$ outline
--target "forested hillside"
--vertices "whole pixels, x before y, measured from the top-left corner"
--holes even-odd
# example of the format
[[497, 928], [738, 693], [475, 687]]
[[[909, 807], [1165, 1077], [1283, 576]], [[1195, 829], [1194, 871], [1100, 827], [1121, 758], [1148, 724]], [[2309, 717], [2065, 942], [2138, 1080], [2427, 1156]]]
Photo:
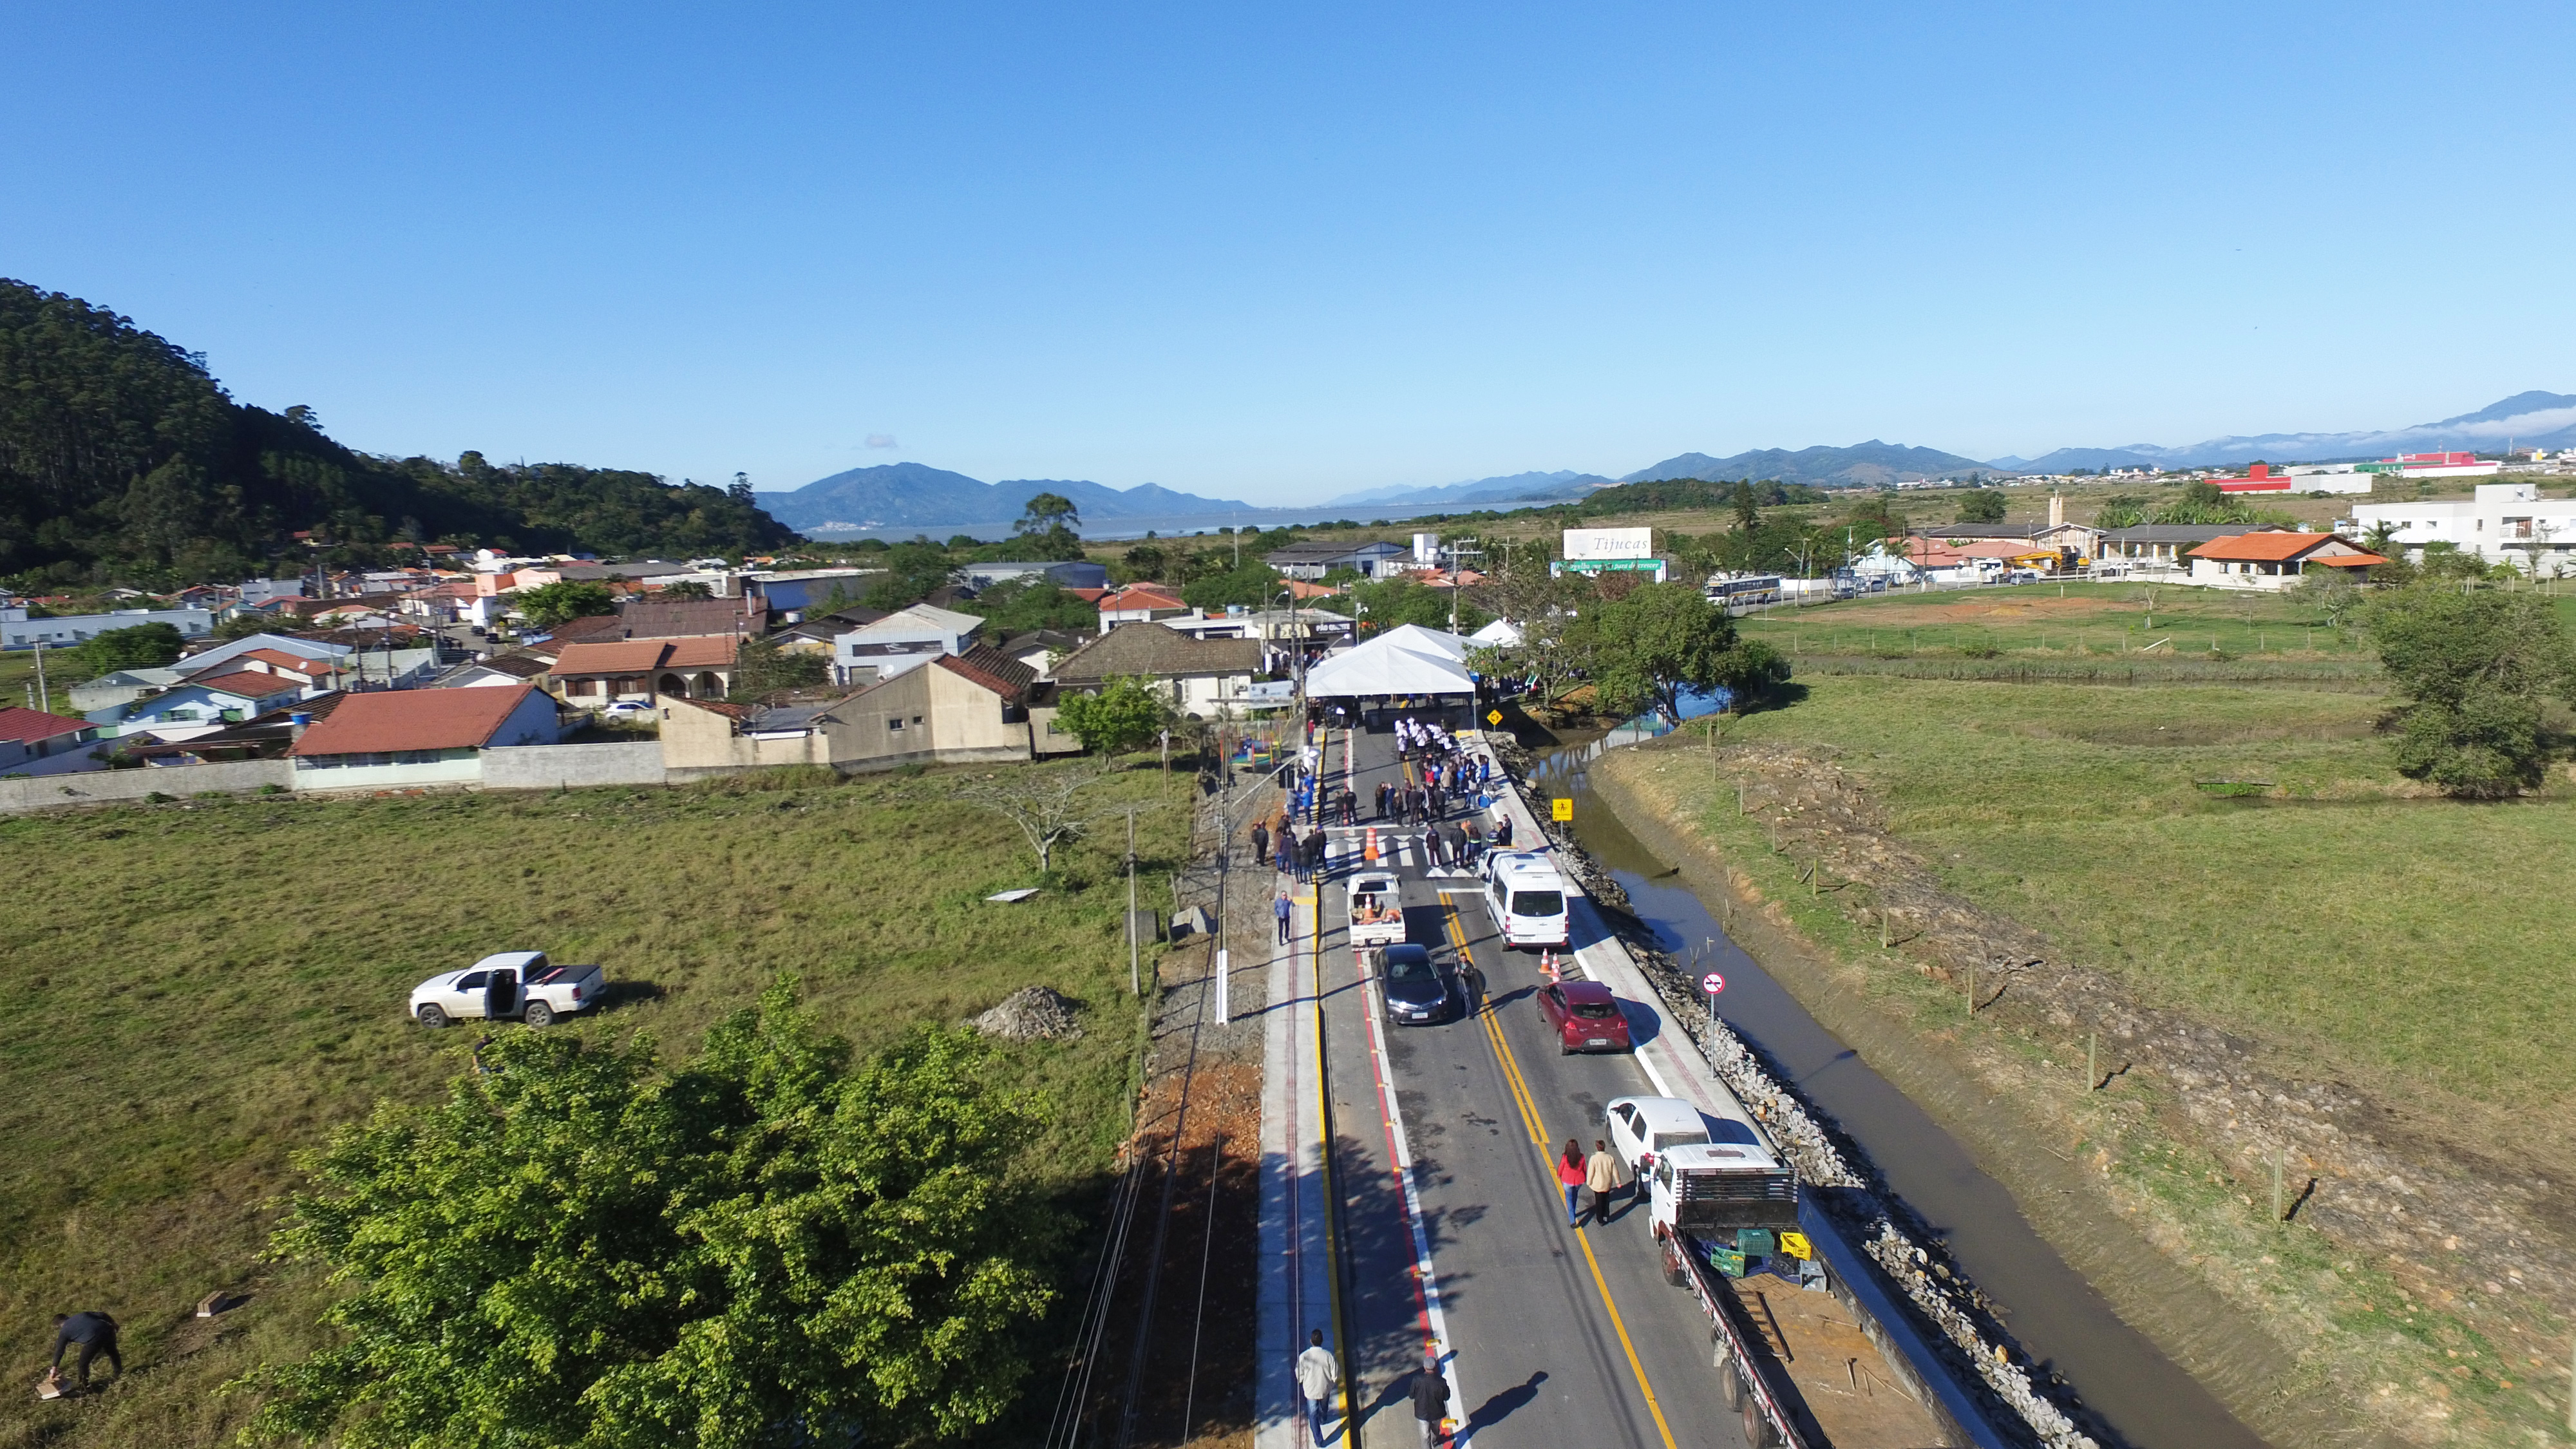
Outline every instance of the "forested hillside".
[[470, 451], [452, 464], [426, 458], [393, 459], [358, 453], [331, 440], [302, 406], [276, 412], [235, 403], [196, 355], [110, 311], [17, 281], [0, 278], [0, 574], [33, 586], [121, 583], [147, 587], [236, 579], [286, 557], [303, 568], [319, 540], [332, 561], [361, 564], [396, 556], [395, 542], [487, 545], [526, 551], [590, 550], [606, 554], [734, 554], [784, 545], [794, 534], [754, 505], [747, 487], [669, 486], [650, 474], [563, 464], [495, 466]]

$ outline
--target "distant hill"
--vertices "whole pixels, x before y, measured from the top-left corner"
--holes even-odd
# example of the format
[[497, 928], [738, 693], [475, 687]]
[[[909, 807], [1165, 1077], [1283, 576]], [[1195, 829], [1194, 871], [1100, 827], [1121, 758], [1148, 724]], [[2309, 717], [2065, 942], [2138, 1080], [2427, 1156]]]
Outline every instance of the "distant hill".
[[702, 485], [671, 486], [649, 473], [566, 464], [496, 465], [469, 451], [452, 464], [428, 458], [395, 459], [356, 452], [329, 437], [308, 408], [273, 411], [235, 403], [196, 355], [106, 309], [19, 281], [0, 279], [0, 572], [33, 586], [103, 581], [155, 589], [203, 581], [233, 582], [282, 560], [294, 571], [314, 560], [359, 565], [410, 556], [394, 543], [489, 544], [522, 551], [590, 550], [605, 554], [740, 554], [783, 545], [794, 536], [741, 495]]
[[2063, 448], [2033, 460], [1995, 459], [1990, 466], [2019, 472], [2058, 472], [2073, 467], [2161, 467], [2171, 469], [2241, 465], [2259, 459], [2278, 462], [2323, 462], [2373, 458], [2401, 452], [2498, 451], [2507, 446], [2558, 448], [2576, 447], [2576, 395], [2527, 390], [2481, 409], [2428, 423], [2384, 431], [2328, 433], [2279, 433], [2223, 437], [2181, 446], [2134, 444], [2116, 449]]
[[1446, 505], [1474, 503], [1552, 501], [1580, 497], [1591, 489], [1609, 485], [1613, 480], [1594, 474], [1561, 470], [1550, 472], [1533, 471], [1442, 485], [1420, 487], [1395, 485], [1346, 494], [1325, 500], [1319, 507], [1358, 506], [1372, 504], [1429, 504]]
[[869, 528], [979, 526], [1007, 528], [1021, 517], [1029, 498], [1049, 491], [1071, 499], [1085, 520], [1105, 521], [1123, 518], [1247, 511], [1253, 506], [1236, 501], [1209, 499], [1146, 483], [1124, 491], [1080, 480], [1009, 480], [989, 484], [962, 474], [909, 461], [847, 470], [792, 491], [756, 494], [763, 509], [800, 532], [846, 532]]
[[1752, 478], [1826, 486], [1872, 486], [1914, 479], [1968, 476], [1995, 471], [1995, 465], [1933, 449], [1891, 444], [1874, 439], [1848, 447], [1815, 446], [1793, 452], [1777, 449], [1750, 451], [1719, 459], [1700, 453], [1686, 453], [1621, 477], [1622, 484], [1692, 478], [1710, 480]]

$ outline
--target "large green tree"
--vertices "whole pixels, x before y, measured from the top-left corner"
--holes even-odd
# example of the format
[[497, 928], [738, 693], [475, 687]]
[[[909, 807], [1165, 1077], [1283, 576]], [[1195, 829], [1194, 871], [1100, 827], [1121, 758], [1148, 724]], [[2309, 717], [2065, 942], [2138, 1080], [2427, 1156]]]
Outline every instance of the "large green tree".
[[1105, 756], [1126, 753], [1153, 741], [1172, 721], [1172, 712], [1163, 695], [1147, 680], [1123, 676], [1109, 679], [1096, 694], [1060, 694], [1056, 723], [1082, 741], [1087, 750]]
[[2430, 583], [2389, 592], [2370, 606], [2364, 619], [2385, 672], [2407, 700], [2398, 750], [2399, 771], [2462, 798], [2496, 798], [2536, 786], [2545, 772], [2540, 702], [2548, 694], [2576, 698], [2576, 657], [2550, 600], [2532, 595]]
[[1785, 663], [1766, 645], [1741, 641], [1728, 614], [1687, 583], [1638, 585], [1617, 599], [1581, 608], [1566, 632], [1604, 712], [1628, 715], [1652, 708], [1670, 722], [1682, 718], [1682, 695], [1726, 686], [1750, 698], [1786, 676]]
[[93, 678], [124, 669], [165, 666], [177, 660], [185, 649], [185, 639], [176, 627], [167, 623], [151, 623], [104, 631], [91, 637], [71, 651], [83, 671]]
[[523, 590], [514, 596], [515, 608], [532, 624], [542, 628], [550, 628], [575, 618], [605, 615], [614, 612], [616, 595], [603, 583], [578, 580], [559, 580]]
[[845, 1044], [818, 1033], [784, 983], [710, 1032], [694, 1057], [666, 1064], [646, 1041], [615, 1049], [566, 1033], [507, 1032], [482, 1053], [491, 1072], [458, 1077], [436, 1106], [385, 1106], [305, 1161], [313, 1179], [275, 1236], [281, 1254], [324, 1270], [341, 1293], [325, 1313], [338, 1341], [301, 1362], [270, 1366], [245, 1382], [264, 1396], [252, 1434], [381, 1446], [755, 1449], [964, 1440], [1005, 1410], [1029, 1370], [1025, 1332], [1055, 1297], [1044, 1257], [1054, 1221], [1015, 1184], [1011, 1163], [1038, 1123], [1038, 1106], [968, 1033], [922, 1029], [856, 1066]]

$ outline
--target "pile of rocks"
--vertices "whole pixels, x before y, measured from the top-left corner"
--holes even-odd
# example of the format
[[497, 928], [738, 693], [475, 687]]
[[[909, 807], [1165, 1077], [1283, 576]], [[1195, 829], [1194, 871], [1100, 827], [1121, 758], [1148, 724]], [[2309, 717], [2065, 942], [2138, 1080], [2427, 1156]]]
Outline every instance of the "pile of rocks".
[[1072, 1000], [1042, 985], [1022, 989], [971, 1021], [974, 1029], [984, 1035], [1014, 1041], [1079, 1038], [1081, 1031]]

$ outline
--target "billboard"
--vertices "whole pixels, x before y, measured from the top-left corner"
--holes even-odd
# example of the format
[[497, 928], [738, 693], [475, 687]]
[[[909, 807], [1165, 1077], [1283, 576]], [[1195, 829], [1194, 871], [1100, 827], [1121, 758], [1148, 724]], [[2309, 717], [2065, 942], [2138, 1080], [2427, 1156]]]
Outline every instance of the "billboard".
[[1652, 529], [1648, 527], [1627, 528], [1569, 529], [1562, 531], [1563, 557], [1566, 561], [1641, 560], [1652, 556]]

